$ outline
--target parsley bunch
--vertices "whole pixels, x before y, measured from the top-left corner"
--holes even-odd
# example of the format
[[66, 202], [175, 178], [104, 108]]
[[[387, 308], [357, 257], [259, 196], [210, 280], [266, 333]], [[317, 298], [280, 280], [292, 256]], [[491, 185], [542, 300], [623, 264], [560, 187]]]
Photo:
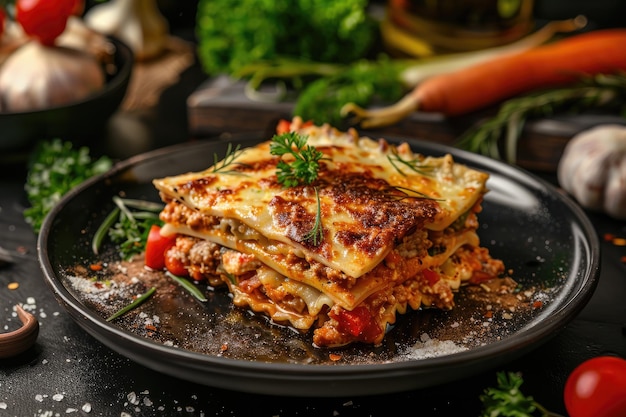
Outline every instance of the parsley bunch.
[[39, 143], [33, 154], [24, 188], [31, 206], [24, 211], [25, 221], [31, 225], [35, 233], [38, 233], [47, 214], [66, 193], [82, 182], [91, 177], [105, 172], [111, 168], [112, 162], [108, 157], [92, 158], [87, 147], [74, 148], [71, 142], [63, 142], [59, 138]]

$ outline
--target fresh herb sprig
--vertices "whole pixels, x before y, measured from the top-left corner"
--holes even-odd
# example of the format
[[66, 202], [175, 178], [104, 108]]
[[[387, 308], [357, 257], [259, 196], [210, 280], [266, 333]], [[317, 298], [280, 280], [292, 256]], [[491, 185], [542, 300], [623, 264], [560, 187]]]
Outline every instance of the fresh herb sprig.
[[429, 171], [432, 171], [434, 167], [433, 166], [425, 165], [421, 163], [422, 161], [418, 159], [405, 159], [396, 153], [388, 155], [387, 159], [397, 172], [404, 176], [406, 176], [405, 172], [401, 169], [402, 165], [417, 173], [425, 176], [429, 176]]
[[116, 206], [109, 214], [97, 229], [92, 240], [92, 249], [95, 254], [98, 254], [100, 246], [107, 235], [117, 246], [121, 257], [126, 260], [131, 258], [135, 255], [143, 252], [149, 231], [153, 224], [162, 224], [158, 214], [163, 208], [163, 204], [144, 200], [126, 199], [114, 195], [113, 200]]
[[319, 160], [323, 158], [323, 153], [314, 147], [307, 145], [307, 136], [294, 132], [287, 132], [273, 137], [270, 146], [270, 154], [282, 157], [287, 154], [292, 155], [295, 161], [287, 162], [282, 159], [277, 164], [277, 181], [287, 187], [293, 187], [302, 184], [310, 184], [318, 177], [319, 165]]
[[317, 207], [314, 225], [310, 231], [304, 236], [307, 241], [312, 241], [314, 246], [317, 246], [323, 239], [323, 232], [321, 212], [321, 204], [319, 194], [317, 187], [314, 187], [315, 194], [316, 198]]
[[[274, 136], [270, 145], [270, 153], [282, 157], [277, 165], [277, 181], [287, 187], [292, 187], [302, 184], [310, 184], [318, 177], [319, 167], [319, 161], [323, 158], [324, 154], [315, 148], [307, 144], [307, 136], [294, 132], [288, 132]], [[305, 236], [305, 240], [310, 241], [316, 246], [323, 240], [323, 229], [321, 215], [321, 203], [317, 187], [314, 187], [317, 205], [315, 220], [313, 227]], [[288, 163], [283, 160], [282, 156], [287, 154], [293, 155], [294, 161]]]
[[35, 233], [39, 233], [42, 223], [49, 212], [67, 192], [89, 178], [105, 172], [111, 168], [113, 162], [107, 157], [93, 158], [88, 147], [75, 148], [71, 142], [58, 139], [40, 142], [34, 152], [31, 160], [25, 185], [25, 189], [30, 205], [23, 213], [25, 219], [32, 227]]
[[211, 172], [217, 173], [228, 174], [233, 174], [237, 175], [241, 173], [231, 168], [234, 165], [246, 165], [241, 163], [235, 162], [239, 157], [243, 151], [238, 143], [233, 150], [232, 143], [228, 143], [227, 149], [224, 158], [220, 161], [218, 156], [214, 153], [214, 164]]
[[596, 76], [581, 79], [581, 83], [576, 86], [552, 89], [511, 99], [503, 103], [494, 117], [478, 124], [463, 134], [457, 142], [457, 146], [463, 149], [489, 156], [496, 159], [502, 159], [509, 163], [515, 163], [517, 156], [517, 146], [527, 120], [533, 117], [549, 116], [557, 112], [578, 112], [585, 109], [592, 109], [616, 107], [623, 114], [626, 110], [622, 105], [626, 99], [626, 74], [601, 74]]
[[106, 321], [110, 322], [122, 316], [137, 307], [151, 297], [156, 291], [156, 287], [151, 287], [149, 290], [137, 297], [129, 304], [114, 313], [107, 318]]
[[531, 417], [535, 416], [546, 417], [562, 417], [561, 415], [551, 412], [534, 400], [532, 396], [527, 396], [523, 394], [520, 388], [524, 381], [521, 373], [511, 372], [498, 372], [496, 376], [497, 382], [497, 387], [492, 387], [485, 389], [484, 394], [480, 396], [483, 407], [480, 417]]

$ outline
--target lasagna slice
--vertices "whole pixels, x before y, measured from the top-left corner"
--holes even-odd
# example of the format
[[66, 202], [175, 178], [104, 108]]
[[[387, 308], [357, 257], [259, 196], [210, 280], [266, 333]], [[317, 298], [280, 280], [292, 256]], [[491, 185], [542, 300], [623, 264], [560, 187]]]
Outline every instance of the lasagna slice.
[[498, 277], [504, 270], [503, 262], [491, 258], [487, 250], [481, 247], [476, 231], [488, 175], [454, 162], [451, 155], [436, 157], [413, 153], [408, 144], [393, 145], [385, 140], [360, 137], [354, 129], [344, 132], [327, 125], [317, 126], [295, 118], [282, 129], [305, 137], [307, 145], [322, 153], [315, 179], [310, 183], [287, 187], [277, 180], [278, 162], [294, 163], [291, 155], [275, 156], [270, 151], [273, 139], [245, 149], [238, 149], [202, 172], [194, 172], [153, 180], [166, 206], [160, 215], [165, 224], [160, 233], [177, 235], [176, 245], [168, 253], [184, 264], [193, 280], [207, 279], [212, 285], [223, 284], [228, 287], [235, 305], [266, 315], [273, 321], [312, 333], [313, 343], [321, 347], [335, 347], [357, 342], [380, 344], [389, 325], [395, 322], [397, 314], [426, 307], [449, 309], [454, 307], [454, 292], [464, 283]]

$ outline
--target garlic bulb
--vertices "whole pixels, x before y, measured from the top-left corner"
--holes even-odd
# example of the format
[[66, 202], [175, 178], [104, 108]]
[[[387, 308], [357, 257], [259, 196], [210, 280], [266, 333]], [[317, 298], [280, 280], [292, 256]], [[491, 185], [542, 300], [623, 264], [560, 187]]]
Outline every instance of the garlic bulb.
[[0, 69], [0, 109], [5, 112], [18, 112], [29, 111], [65, 105], [78, 101], [103, 88], [105, 81], [105, 75], [101, 65], [93, 55], [74, 49], [62, 47], [46, 47], [35, 41], [31, 41], [22, 46], [8, 57]]
[[557, 175], [559, 183], [563, 189], [573, 196], [583, 207], [596, 211], [602, 211], [617, 219], [626, 219], [626, 126], [621, 125], [605, 124], [583, 131], [572, 138], [565, 148], [558, 165]]
[[158, 56], [165, 50], [169, 28], [167, 21], [160, 12], [155, 0], [111, 0], [107, 2], [95, 5], [84, 16], [85, 23], [91, 28], [104, 34], [114, 36], [126, 43], [133, 51], [137, 61], [147, 60]]

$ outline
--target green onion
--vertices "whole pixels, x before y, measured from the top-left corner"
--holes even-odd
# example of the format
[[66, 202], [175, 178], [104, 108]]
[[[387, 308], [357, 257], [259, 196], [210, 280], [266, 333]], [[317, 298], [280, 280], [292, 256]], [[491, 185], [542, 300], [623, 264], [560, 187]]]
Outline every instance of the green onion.
[[173, 279], [193, 296], [200, 301], [204, 302], [208, 301], [204, 295], [198, 288], [185, 278], [175, 275], [170, 272], [166, 272], [166, 275]]
[[95, 233], [92, 240], [92, 249], [93, 253], [97, 255], [100, 247], [109, 230], [117, 220], [119, 215], [120, 211], [119, 207], [115, 207], [110, 213], [103, 222], [98, 228]]
[[125, 314], [138, 306], [146, 300], [151, 297], [156, 290], [156, 288], [152, 286], [147, 292], [136, 298], [128, 305], [110, 316], [105, 320], [109, 322]]

